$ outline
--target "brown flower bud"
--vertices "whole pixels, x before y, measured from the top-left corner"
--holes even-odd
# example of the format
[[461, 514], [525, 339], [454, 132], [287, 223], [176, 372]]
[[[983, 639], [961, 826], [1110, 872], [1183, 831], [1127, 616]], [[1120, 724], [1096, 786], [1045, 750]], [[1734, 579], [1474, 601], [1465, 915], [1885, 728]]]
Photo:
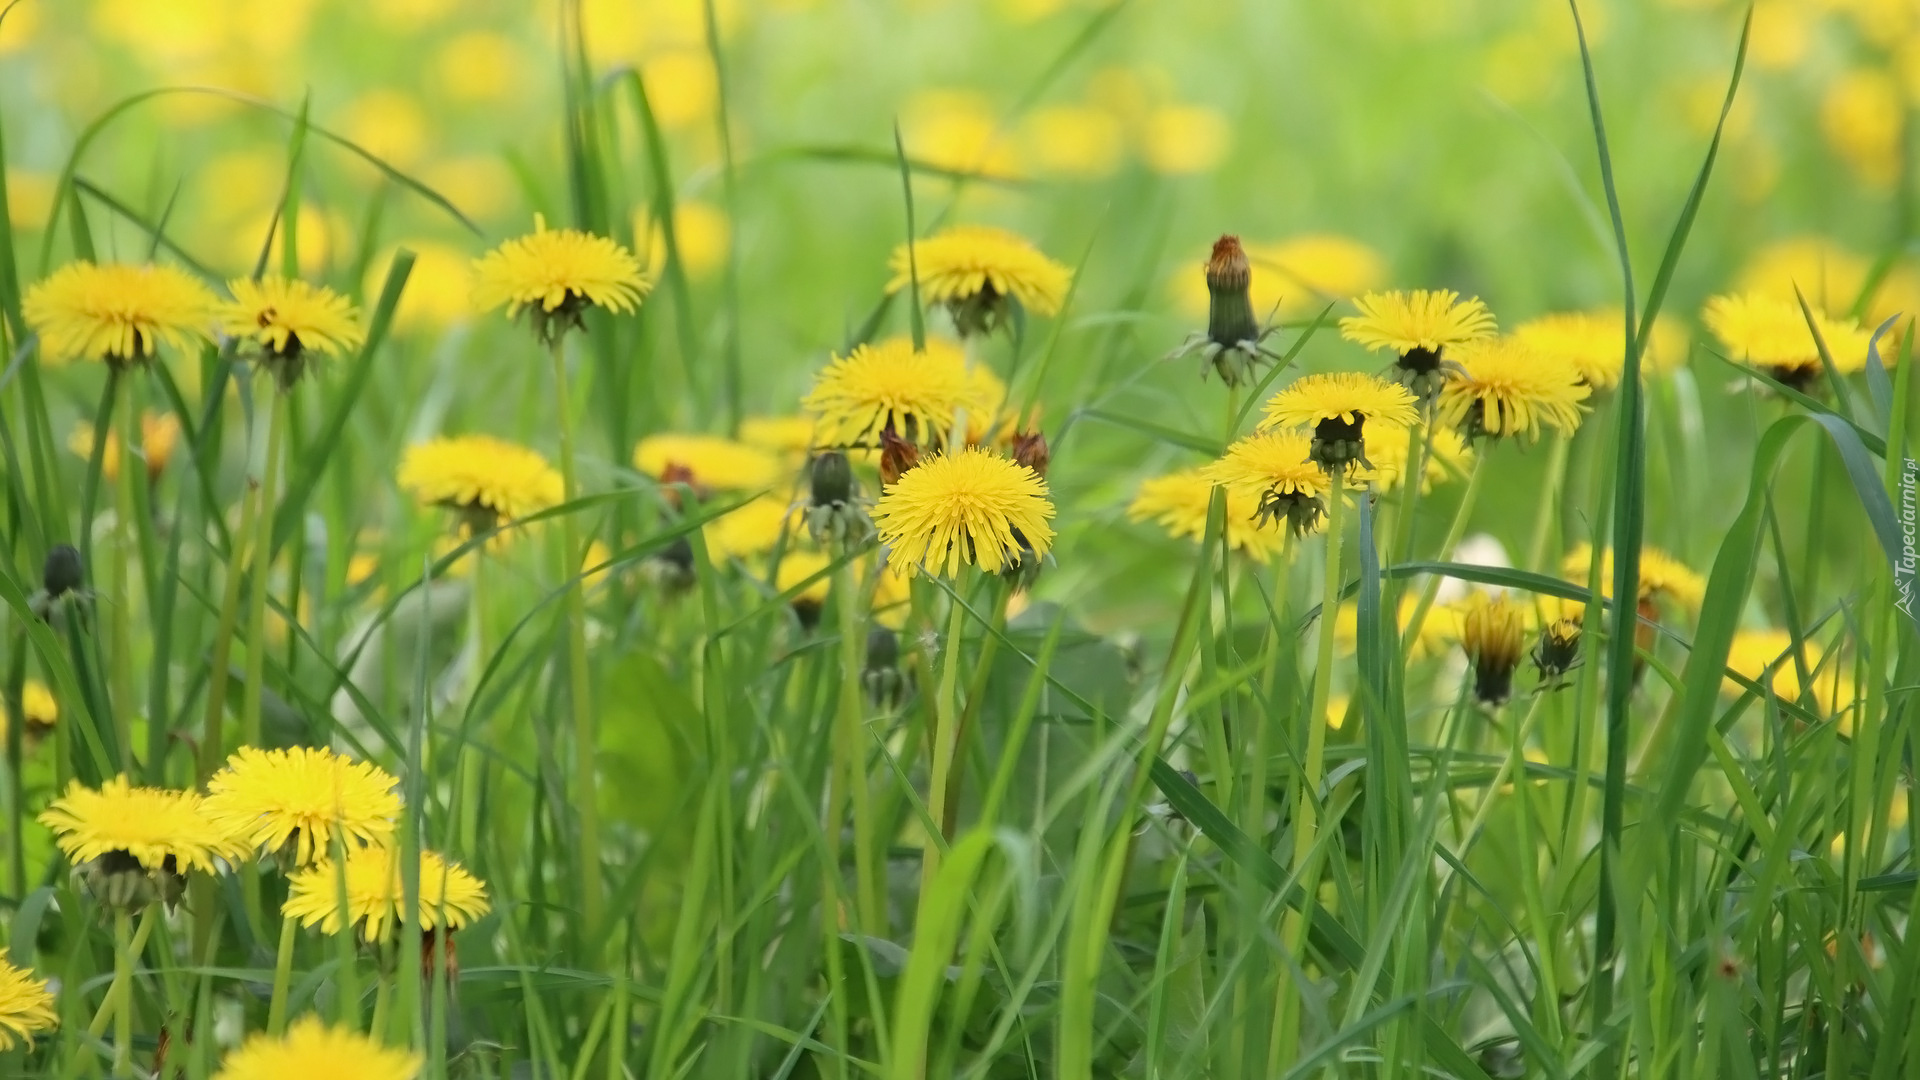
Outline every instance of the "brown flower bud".
[[897, 483], [901, 475], [918, 464], [918, 450], [914, 444], [897, 436], [889, 427], [880, 434], [881, 453], [879, 469], [883, 488]]
[[1045, 479], [1050, 461], [1050, 453], [1048, 444], [1044, 434], [1036, 430], [1017, 433], [1013, 441], [1012, 456], [1014, 461], [1031, 469], [1035, 474]]
[[1230, 347], [1244, 341], [1254, 341], [1260, 337], [1260, 329], [1253, 310], [1250, 296], [1251, 266], [1238, 237], [1224, 234], [1214, 245], [1205, 273], [1210, 299], [1208, 329], [1208, 339], [1221, 346]]

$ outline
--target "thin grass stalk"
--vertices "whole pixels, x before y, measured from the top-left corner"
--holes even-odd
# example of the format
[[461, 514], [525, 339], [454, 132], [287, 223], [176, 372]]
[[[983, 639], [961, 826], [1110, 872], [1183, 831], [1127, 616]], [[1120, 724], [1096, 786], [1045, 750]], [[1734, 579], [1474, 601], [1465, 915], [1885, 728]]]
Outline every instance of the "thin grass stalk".
[[[602, 909], [598, 789], [595, 771], [597, 732], [591, 703], [585, 633], [586, 610], [583, 590], [577, 581], [567, 588], [565, 599], [568, 634], [569, 702], [573, 721], [575, 782], [580, 785], [576, 808], [580, 830], [581, 909], [584, 923], [582, 941], [593, 942], [600, 926]], [[559, 336], [550, 345], [557, 411], [564, 497], [569, 503], [581, 494], [575, 459], [575, 443], [564, 351], [564, 336]], [[561, 582], [573, 580], [581, 553], [573, 514], [560, 515]]]
[[[1447, 561], [1461, 541], [1476, 504], [1485, 471], [1484, 465], [1486, 454], [1477, 454], [1469, 473], [1468, 484], [1436, 557]], [[1440, 575], [1430, 575], [1422, 591], [1420, 599], [1402, 635], [1405, 642], [1418, 641], [1425, 621], [1436, 600], [1441, 581]]]
[[957, 835], [957, 815], [965, 784], [967, 756], [964, 749], [984, 700], [999, 640], [1004, 631], [1013, 588], [1004, 577], [989, 582], [993, 605], [990, 621], [973, 664], [973, 673], [968, 681], [964, 705], [959, 714], [959, 725], [953, 740], [959, 765], [949, 776], [949, 790], [944, 801], [944, 815], [939, 819], [943, 835], [950, 837]]
[[[132, 720], [136, 707], [132, 621], [134, 617], [135, 595], [130, 563], [132, 550], [136, 544], [135, 530], [145, 526], [136, 520], [134, 484], [146, 482], [134, 456], [134, 448], [140, 445], [138, 403], [134, 391], [135, 379], [114, 379], [126, 400], [115, 412], [114, 420], [119, 429], [119, 464], [115, 494], [115, 521], [111, 563], [113, 604], [110, 625], [112, 662], [108, 672], [111, 685], [112, 706], [111, 712], [121, 769], [131, 775], [134, 771]], [[155, 716], [150, 722], [163, 722]]]
[[1561, 496], [1569, 464], [1573, 433], [1557, 432], [1553, 438], [1542, 486], [1537, 493], [1538, 499], [1536, 517], [1524, 567], [1529, 570], [1542, 571], [1547, 552], [1561, 504]]
[[[284, 394], [269, 386], [265, 456], [260, 468], [258, 508], [254, 519], [255, 533], [251, 542], [249, 564], [252, 585], [248, 606], [246, 676], [243, 684], [242, 745], [259, 745], [261, 741], [261, 716], [264, 686], [263, 680], [266, 652], [265, 620], [270, 584], [272, 530], [283, 439]], [[224, 679], [224, 671], [216, 670], [211, 673], [215, 680]]]
[[[113, 1048], [113, 1075], [125, 1076], [130, 1073], [132, 1046], [132, 1018], [131, 986], [134, 951], [131, 916], [122, 908], [116, 908], [113, 919], [115, 977], [108, 995], [114, 1000], [115, 1030]], [[143, 914], [143, 925], [149, 916]]]
[[[937, 825], [945, 820], [950, 776], [957, 748], [959, 717], [957, 685], [965, 611], [961, 599], [960, 582], [956, 582], [956, 587], [949, 603], [949, 617], [935, 711], [935, 729], [931, 734], [931, 765], [928, 807], [930, 819]], [[921, 909], [925, 910], [939, 866], [942, 849], [948, 836], [929, 836], [923, 854]]]
[[[1291, 865], [1299, 876], [1299, 885], [1310, 898], [1317, 892], [1317, 875], [1303, 872], [1319, 832], [1318, 801], [1324, 770], [1328, 704], [1332, 674], [1336, 624], [1342, 585], [1342, 549], [1344, 521], [1344, 470], [1336, 468], [1329, 475], [1330, 484], [1327, 499], [1326, 561], [1311, 704], [1305, 723], [1308, 739], [1291, 822], [1293, 837]], [[1300, 1046], [1298, 988], [1292, 979], [1282, 977], [1275, 1011], [1279, 1021], [1273, 1051], [1284, 1061]], [[1289, 956], [1302, 957], [1308, 929], [1306, 916], [1290, 909], [1284, 919], [1283, 938]]]
[[[845, 785], [844, 795], [851, 803], [854, 829], [855, 909], [862, 933], [885, 937], [885, 902], [879, 869], [871, 794], [865, 767], [866, 752], [862, 729], [864, 721], [864, 642], [861, 636], [861, 590], [854, 571], [854, 560], [846, 560], [834, 572], [834, 589], [841, 640], [841, 682], [830, 786]], [[829, 847], [837, 855], [841, 825], [842, 796], [830, 793], [830, 812], [827, 823]], [[826, 872], [838, 876], [837, 856]]]

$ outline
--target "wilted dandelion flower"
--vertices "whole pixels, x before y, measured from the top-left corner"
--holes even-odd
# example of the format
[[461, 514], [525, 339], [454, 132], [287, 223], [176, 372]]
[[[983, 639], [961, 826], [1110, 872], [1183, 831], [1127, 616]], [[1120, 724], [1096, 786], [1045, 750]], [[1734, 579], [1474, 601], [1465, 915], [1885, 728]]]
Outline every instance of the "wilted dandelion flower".
[[663, 433], [644, 437], [633, 452], [633, 463], [638, 470], [658, 479], [666, 478], [670, 466], [681, 465], [686, 472], [674, 474], [676, 478], [710, 490], [749, 490], [774, 487], [785, 471], [777, 458], [763, 449], [718, 436], [699, 434]]
[[44, 357], [51, 363], [91, 359], [122, 367], [149, 361], [163, 344], [182, 350], [209, 338], [216, 302], [212, 293], [193, 276], [168, 264], [137, 264], [75, 262], [65, 265], [27, 291], [22, 312], [30, 328], [39, 336]]
[[12, 1050], [18, 1042], [24, 1041], [31, 1047], [33, 1035], [54, 1029], [59, 1022], [54, 1007], [55, 999], [47, 980], [34, 978], [31, 971], [13, 965], [7, 958], [6, 950], [0, 948], [0, 1053]]
[[[1570, 363], [1588, 385], [1601, 392], [1619, 385], [1624, 371], [1625, 329], [1621, 311], [1604, 311], [1548, 314], [1522, 324], [1513, 330], [1513, 338], [1540, 356]], [[1672, 321], [1664, 316], [1657, 318], [1640, 363], [1642, 376], [1661, 375], [1679, 368], [1686, 359], [1687, 337]]]
[[1237, 236], [1223, 235], [1216, 243], [1203, 272], [1209, 296], [1208, 326], [1205, 332], [1192, 335], [1169, 358], [1177, 358], [1198, 353], [1230, 388], [1247, 381], [1260, 361], [1279, 359], [1262, 344], [1277, 328], [1261, 326], [1251, 301], [1252, 267]]
[[917, 273], [920, 294], [925, 303], [945, 306], [962, 337], [992, 331], [1006, 319], [1014, 302], [1029, 313], [1047, 317], [1060, 311], [1071, 281], [1072, 270], [1048, 257], [1019, 234], [996, 227], [967, 225], [950, 227], [930, 237], [896, 249], [889, 263], [894, 276], [886, 288], [893, 294], [909, 288]]
[[[1803, 391], [1818, 383], [1824, 371], [1819, 348], [1805, 313], [1797, 302], [1754, 294], [1712, 297], [1702, 314], [1703, 321], [1734, 360], [1748, 363], [1784, 385]], [[1812, 317], [1836, 370], [1843, 375], [1864, 370], [1870, 336], [1851, 319], [1833, 318], [1815, 310]]]
[[801, 406], [817, 418], [816, 440], [820, 445], [849, 446], [876, 439], [887, 430], [909, 443], [931, 445], [943, 442], [954, 423], [956, 411], [968, 405], [973, 388], [962, 351], [949, 343], [929, 340], [924, 351], [916, 351], [908, 339], [894, 338], [877, 344], [856, 346], [845, 358], [837, 357], [818, 376]]
[[[181, 430], [180, 422], [172, 413], [144, 410], [141, 416], [141, 443], [138, 454], [145, 462], [149, 482], [156, 481], [168, 464], [178, 443]], [[117, 432], [108, 430], [102, 452], [101, 476], [110, 485], [118, 480], [121, 450]], [[67, 441], [68, 450], [90, 462], [97, 431], [90, 422], [77, 422]]]
[[[1689, 612], [1698, 611], [1704, 601], [1706, 584], [1700, 575], [1666, 553], [1653, 547], [1642, 547], [1639, 580], [1639, 601], [1646, 602], [1663, 596]], [[1568, 580], [1585, 585], [1594, 553], [1590, 544], [1581, 544], [1565, 558], [1562, 564], [1562, 576]], [[1603, 596], [1611, 597], [1614, 569], [1611, 550], [1602, 555], [1600, 583]]]
[[1523, 610], [1502, 596], [1488, 600], [1484, 598], [1470, 605], [1462, 621], [1462, 646], [1474, 668], [1474, 695], [1481, 704], [1495, 706], [1505, 703], [1511, 696], [1513, 675], [1522, 656], [1525, 619]]
[[395, 778], [371, 763], [356, 762], [328, 748], [299, 747], [271, 750], [242, 746], [209, 781], [203, 812], [219, 827], [247, 849], [258, 849], [287, 858], [296, 866], [305, 866], [329, 855], [337, 831], [343, 842], [380, 845], [391, 839], [402, 806]]
[[889, 563], [911, 574], [918, 568], [949, 577], [957, 574], [962, 564], [974, 564], [991, 573], [1023, 562], [1027, 553], [1044, 559], [1055, 534], [1048, 521], [1055, 513], [1046, 485], [1032, 470], [988, 451], [971, 447], [922, 462], [885, 490], [874, 513], [882, 541], [892, 546]]
[[257, 1032], [227, 1056], [214, 1080], [414, 1080], [423, 1064], [420, 1054], [388, 1047], [351, 1029], [331, 1027], [312, 1014], [293, 1020], [282, 1037]]
[[351, 301], [329, 289], [302, 281], [273, 277], [257, 281], [246, 278], [235, 279], [227, 284], [234, 300], [218, 305], [217, 314], [221, 331], [256, 350], [264, 365], [273, 373], [282, 390], [290, 389], [303, 375], [312, 354], [333, 355], [359, 347], [366, 339]]
[[[318, 925], [327, 933], [338, 933], [347, 925], [358, 926], [364, 941], [379, 942], [398, 932], [405, 915], [401, 851], [383, 847], [358, 847], [347, 852], [343, 874], [329, 858], [291, 875], [284, 915], [310, 927]], [[485, 915], [491, 909], [484, 884], [458, 864], [424, 848], [419, 853], [419, 919], [423, 931], [456, 930]], [[345, 908], [340, 906], [343, 879]]]
[[[1205, 469], [1193, 468], [1144, 480], [1126, 512], [1132, 521], [1154, 520], [1173, 537], [1201, 541], [1205, 537], [1208, 515], [1216, 483], [1207, 477]], [[1225, 485], [1225, 534], [1228, 545], [1258, 562], [1267, 563], [1282, 545], [1282, 532], [1260, 528], [1255, 523], [1256, 498], [1244, 490]]]
[[407, 448], [398, 473], [398, 485], [424, 504], [442, 506], [460, 513], [464, 526], [472, 532], [486, 531], [560, 504], [564, 497], [562, 479], [540, 454], [530, 449], [482, 434], [439, 438]]
[[1531, 658], [1540, 674], [1543, 685], [1553, 685], [1579, 663], [1579, 652], [1583, 626], [1579, 618], [1561, 617], [1547, 621], [1542, 628]]
[[535, 232], [506, 242], [474, 263], [474, 300], [479, 310], [488, 311], [504, 306], [510, 319], [529, 311], [539, 340], [552, 345], [570, 329], [584, 328], [584, 311], [595, 306], [619, 313], [635, 310], [651, 287], [632, 253], [612, 240], [573, 229], [549, 230], [542, 216], [535, 215]]
[[233, 854], [234, 847], [226, 834], [204, 815], [200, 796], [191, 792], [133, 786], [123, 774], [94, 789], [76, 781], [36, 819], [53, 831], [57, 845], [81, 871], [91, 893], [103, 903], [123, 909], [137, 909], [156, 899], [176, 899], [185, 873], [191, 869], [215, 870], [215, 858]]
[[[1466, 473], [1472, 464], [1473, 450], [1459, 432], [1451, 427], [1436, 427], [1429, 431], [1416, 426], [1417, 436], [1424, 446], [1416, 448], [1424, 455], [1420, 489], [1425, 494], [1435, 483], [1444, 483]], [[1369, 487], [1379, 491], [1392, 491], [1404, 481], [1410, 444], [1408, 429], [1382, 425], [1372, 430], [1367, 450], [1373, 466], [1365, 478]]]
[[1309, 457], [1329, 472], [1371, 464], [1366, 457], [1365, 424], [1370, 420], [1402, 429], [1416, 422], [1415, 399], [1403, 386], [1373, 376], [1349, 373], [1307, 375], [1295, 381], [1268, 401], [1260, 428], [1312, 429]]
[[1479, 298], [1463, 300], [1452, 290], [1417, 290], [1366, 294], [1353, 301], [1360, 314], [1341, 319], [1342, 336], [1373, 351], [1387, 350], [1398, 356], [1389, 376], [1425, 401], [1437, 392], [1444, 377], [1442, 366], [1449, 358], [1448, 349], [1494, 336], [1496, 320]]
[[[1258, 530], [1284, 521], [1288, 534], [1298, 537], [1322, 527], [1328, 483], [1326, 473], [1310, 460], [1311, 444], [1308, 438], [1295, 432], [1263, 432], [1235, 441], [1221, 458], [1201, 468], [1198, 473], [1207, 483], [1225, 485], [1230, 495], [1229, 517], [1233, 519], [1233, 495], [1254, 503], [1254, 513], [1248, 518]], [[1207, 504], [1202, 499], [1201, 510], [1203, 515]]]
[[1540, 355], [1511, 337], [1474, 342], [1456, 352], [1457, 368], [1450, 373], [1439, 395], [1439, 414], [1469, 438], [1522, 436], [1535, 441], [1542, 426], [1551, 426], [1568, 435], [1578, 427], [1584, 407], [1580, 403], [1592, 393], [1575, 367], [1563, 359]]

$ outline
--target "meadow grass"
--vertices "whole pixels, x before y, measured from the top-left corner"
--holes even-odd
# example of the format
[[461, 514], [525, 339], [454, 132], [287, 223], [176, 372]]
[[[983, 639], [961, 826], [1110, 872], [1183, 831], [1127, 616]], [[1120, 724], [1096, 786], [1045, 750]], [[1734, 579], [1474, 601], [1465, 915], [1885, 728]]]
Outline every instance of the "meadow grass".
[[[358, 158], [383, 176], [331, 281], [361, 304], [366, 341], [283, 394], [231, 338], [133, 367], [45, 363], [22, 308], [25, 288], [71, 260], [170, 260], [219, 285], [172, 226], [173, 194], [132, 201], [95, 183], [89, 151], [177, 90], [134, 94], [78, 132], [38, 236], [12, 229], [0, 181], [0, 423], [6, 823], [0, 913], [9, 961], [55, 981], [59, 1028], [0, 1052], [0, 1077], [214, 1076], [237, 1041], [309, 1014], [421, 1055], [421, 1077], [718, 1077], [1905, 1076], [1920, 1062], [1910, 770], [1916, 624], [1905, 606], [1912, 324], [1888, 320], [1856, 379], [1821, 341], [1821, 381], [1792, 385], [1700, 345], [1691, 369], [1766, 384], [1704, 426], [1695, 381], [1641, 370], [1719, 178], [1722, 137], [1739, 97], [1751, 26], [1725, 56], [1723, 105], [1674, 206], [1628, 205], [1607, 140], [1610, 93], [1572, 7], [1594, 151], [1576, 175], [1598, 187], [1617, 264], [1624, 379], [1536, 464], [1488, 439], [1465, 482], [1331, 493], [1327, 533], [1292, 539], [1266, 564], [1232, 544], [1226, 489], [1215, 489], [1197, 544], [1143, 548], [1110, 511], [1142, 462], [1218, 456], [1336, 335], [1333, 302], [1285, 325], [1276, 362], [1245, 388], [1210, 384], [1164, 409], [1151, 392], [1167, 342], [1143, 316], [1173, 228], [1165, 196], [1133, 190], [1075, 236], [1072, 291], [1052, 322], [1021, 314], [969, 354], [1004, 374], [1010, 423], [1045, 403], [1061, 544], [1031, 591], [973, 567], [911, 579], [893, 659], [874, 653], [877, 549], [845, 544], [797, 579], [777, 568], [811, 546], [796, 519], [756, 566], [714, 548], [714, 525], [760, 496], [807, 502], [805, 475], [776, 488], [710, 492], [627, 465], [640, 437], [675, 428], [736, 434], [755, 411], [794, 412], [761, 352], [775, 308], [733, 234], [717, 281], [695, 284], [681, 260], [675, 158], [642, 69], [596, 69], [577, 5], [562, 4], [551, 220], [646, 247], [627, 211], [646, 206], [666, 260], [637, 316], [596, 309], [548, 351], [520, 326], [487, 331], [488, 365], [399, 321], [422, 268], [407, 248], [384, 260], [389, 203], [436, 216], [477, 253], [496, 240], [428, 183], [333, 130], [311, 110], [217, 92], [237, 115], [271, 120], [283, 143], [279, 197], [251, 276], [302, 277], [301, 224], [323, 154]], [[268, 859], [192, 875], [180, 904], [116, 910], [89, 887], [34, 819], [69, 783], [198, 788], [238, 746], [329, 746], [389, 768], [401, 785], [402, 930], [376, 945], [300, 927], [281, 913], [289, 877]], [[567, 497], [493, 535], [452, 535], [448, 515], [386, 499], [403, 448], [443, 429], [464, 395], [497, 427], [562, 460]], [[1585, 605], [1580, 665], [1556, 679], [1525, 666], [1511, 701], [1477, 702], [1452, 644], [1428, 650], [1417, 623], [1458, 618], [1442, 581]], [[891, 144], [792, 149], [804, 164], [899, 178], [882, 215], [900, 243], [965, 218], [966, 195], [1020, 185], [921, 159], [897, 126]], [[899, 331], [920, 345], [948, 330], [914, 263], [901, 292], [844, 283], [845, 350]], [[712, 0], [700, 16], [717, 84], [715, 181], [729, 215], [775, 186], [737, 147], [736, 79]], [[446, 852], [485, 883], [492, 910], [453, 935], [422, 932], [419, 849]], [[1611, 601], [1641, 594], [1651, 536], [1685, 536], [1706, 577], [1698, 614]], [[1126, 14], [1116, 3], [1068, 34], [1001, 122], [1011, 127]], [[107, 468], [108, 436], [140, 445], [143, 409], [172, 415], [181, 438], [164, 472]], [[1524, 562], [1486, 566], [1455, 555], [1484, 498]], [[1737, 636], [1760, 620], [1787, 627], [1787, 650], [1759, 675], [1731, 663]], [[86, 586], [45, 614], [41, 569], [57, 544], [78, 549]], [[38, 746], [23, 720], [28, 679], [50, 687], [62, 717]], [[1611, 571], [1558, 572], [1579, 541], [1613, 550]], [[94, 431], [83, 459], [57, 429], [80, 400]], [[1667, 215], [1650, 277], [1631, 221]], [[1351, 644], [1328, 613], [1353, 605]]]

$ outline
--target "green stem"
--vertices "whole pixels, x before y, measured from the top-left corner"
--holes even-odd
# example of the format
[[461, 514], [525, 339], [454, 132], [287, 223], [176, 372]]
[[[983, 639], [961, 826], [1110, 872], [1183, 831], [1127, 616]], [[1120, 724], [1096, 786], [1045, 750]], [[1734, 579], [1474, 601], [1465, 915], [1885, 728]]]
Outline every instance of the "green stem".
[[[584, 591], [577, 582], [565, 592], [566, 622], [568, 631], [569, 703], [572, 712], [575, 758], [576, 800], [580, 831], [579, 861], [582, 884], [583, 941], [596, 941], [602, 913], [599, 813], [596, 772], [597, 731], [590, 696], [585, 630], [586, 617]], [[581, 494], [576, 468], [573, 424], [564, 353], [564, 337], [556, 337], [550, 345], [557, 408], [564, 497], [570, 503]], [[560, 515], [561, 581], [566, 582], [575, 579], [582, 554], [572, 513]]]
[[[956, 749], [959, 724], [956, 691], [965, 608], [960, 599], [960, 583], [956, 581], [951, 603], [935, 713], [936, 728], [933, 734], [928, 806], [930, 819], [937, 824], [945, 819], [950, 774]], [[943, 836], [928, 836], [922, 863], [922, 904], [932, 900], [932, 884], [940, 865]]]
[[1464, 860], [1489, 816], [1500, 791], [1516, 773], [1522, 770], [1524, 746], [1534, 727], [1545, 694], [1536, 693], [1521, 723], [1515, 728], [1508, 756], [1502, 762], [1461, 838], [1460, 857]]
[[269, 1035], [278, 1036], [285, 1032], [287, 1000], [291, 977], [293, 956], [298, 920], [283, 914], [281, 921], [280, 935], [277, 949], [267, 1025]]
[[[845, 784], [845, 795], [835, 794], [830, 803], [832, 810], [827, 825], [829, 840], [837, 849], [843, 798], [850, 798], [854, 823], [855, 907], [862, 933], [884, 937], [884, 898], [879, 873], [870, 788], [865, 766], [867, 755], [862, 731], [864, 719], [864, 643], [861, 633], [861, 592], [854, 574], [852, 559], [835, 571], [834, 590], [840, 625], [842, 681], [835, 736], [834, 784]], [[838, 874], [837, 860], [828, 872]]]
[[[130, 1073], [132, 1045], [131, 981], [134, 951], [132, 940], [131, 918], [124, 909], [116, 909], [114, 916], [115, 968], [114, 980], [108, 996], [114, 1000], [115, 1029], [113, 1075], [124, 1076]], [[147, 916], [143, 914], [143, 924]]]
[[139, 444], [137, 406], [132, 390], [133, 379], [115, 380], [125, 387], [126, 402], [116, 412], [120, 446], [118, 476], [115, 488], [115, 537], [112, 547], [112, 589], [115, 600], [110, 621], [112, 664], [109, 674], [114, 699], [111, 714], [122, 771], [133, 773], [132, 715], [135, 708], [133, 638], [134, 594], [129, 555], [135, 544], [136, 513], [133, 484], [144, 482], [144, 474], [134, 457], [134, 447]]
[[1571, 433], [1559, 432], [1553, 439], [1543, 484], [1537, 493], [1538, 498], [1536, 518], [1524, 568], [1538, 572], [1543, 570], [1543, 563], [1556, 519], [1563, 499], [1562, 494], [1569, 462], [1572, 437]]
[[374, 1004], [369, 1029], [369, 1036], [378, 1043], [385, 1044], [389, 1041], [387, 1027], [393, 994], [393, 978], [384, 972], [377, 978]]
[[[1485, 470], [1485, 454], [1476, 457], [1469, 473], [1468, 484], [1437, 556], [1441, 560], [1448, 559], [1461, 540], [1477, 500]], [[1429, 575], [1420, 599], [1407, 625], [1402, 631], [1402, 642], [1417, 642], [1424, 622], [1436, 599], [1441, 580], [1440, 575]]]
[[949, 776], [949, 790], [944, 801], [944, 816], [939, 820], [943, 834], [950, 837], [956, 834], [958, 811], [967, 771], [965, 746], [984, 698], [1000, 634], [1005, 630], [1007, 608], [1013, 591], [1004, 578], [990, 583], [993, 602], [990, 630], [983, 638], [973, 666], [973, 673], [967, 682], [965, 704], [959, 711], [959, 725], [953, 739], [955, 755], [960, 764]]
[[[265, 619], [269, 596], [272, 530], [276, 500], [285, 402], [277, 388], [269, 385], [266, 449], [259, 479], [259, 503], [253, 523], [256, 531], [251, 543], [249, 563], [252, 586], [248, 608], [246, 673], [243, 685], [242, 745], [259, 745], [261, 741], [261, 717], [263, 698], [263, 675], [266, 652]], [[212, 677], [217, 681], [222, 673], [216, 670]]]

